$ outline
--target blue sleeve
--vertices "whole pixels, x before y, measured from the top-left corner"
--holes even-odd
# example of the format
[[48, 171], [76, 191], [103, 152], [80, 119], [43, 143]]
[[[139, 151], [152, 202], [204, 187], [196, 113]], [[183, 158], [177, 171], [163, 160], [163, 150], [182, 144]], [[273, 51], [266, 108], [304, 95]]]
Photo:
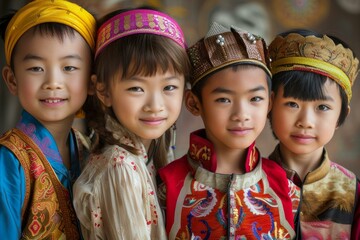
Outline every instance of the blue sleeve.
[[21, 211], [25, 195], [25, 178], [24, 171], [20, 163], [11, 151], [4, 147], [0, 145], [0, 233], [6, 233], [6, 239], [20, 239], [21, 231]]

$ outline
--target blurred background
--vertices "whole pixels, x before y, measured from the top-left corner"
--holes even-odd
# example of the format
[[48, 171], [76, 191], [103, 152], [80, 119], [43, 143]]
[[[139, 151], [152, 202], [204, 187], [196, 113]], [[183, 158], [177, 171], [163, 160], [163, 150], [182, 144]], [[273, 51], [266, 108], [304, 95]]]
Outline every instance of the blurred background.
[[[195, 0], [131, 0], [73, 0], [92, 12], [98, 18], [111, 11], [121, 8], [136, 7], [145, 5], [156, 8], [165, 12], [177, 20], [184, 31], [188, 45], [192, 45], [199, 39], [205, 35], [212, 21], [217, 21], [225, 26], [234, 25], [262, 36], [269, 43], [277, 33], [294, 28], [305, 28], [319, 32], [334, 35], [348, 43], [358, 57], [360, 57], [360, 0]], [[359, 76], [353, 87], [353, 96], [351, 104], [351, 112], [344, 125], [336, 131], [334, 138], [327, 146], [331, 159], [356, 173], [359, 178], [360, 176], [360, 82]], [[10, 95], [4, 83], [0, 80], [0, 134], [15, 125], [18, 119], [21, 109], [15, 97]], [[182, 112], [177, 122], [177, 137], [176, 156], [180, 157], [187, 152], [189, 133], [194, 130], [203, 127], [201, 120], [192, 116], [184, 107]], [[257, 145], [265, 157], [271, 152], [276, 144], [276, 139], [275, 141], [268, 124], [257, 141]], [[22, 0], [13, 1], [7, 0], [2, 0], [0, 4], [1, 17], [12, 9], [17, 9], [27, 2]], [[2, 49], [0, 57], [1, 66], [5, 65], [4, 52]], [[81, 120], [77, 120], [75, 125], [81, 127]], [[1, 47], [3, 50], [3, 41], [1, 41]]]

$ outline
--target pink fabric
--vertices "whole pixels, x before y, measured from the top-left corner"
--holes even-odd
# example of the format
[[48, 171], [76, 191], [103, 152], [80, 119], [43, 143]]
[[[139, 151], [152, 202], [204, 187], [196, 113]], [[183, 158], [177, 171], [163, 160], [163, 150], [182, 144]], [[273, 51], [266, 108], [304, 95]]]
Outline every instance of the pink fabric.
[[102, 50], [102, 49], [112, 42], [120, 38], [136, 34], [153, 34], [168, 37], [184, 48], [186, 47], [184, 35], [181, 28], [176, 21], [169, 16], [163, 13], [157, 11], [145, 9], [136, 9], [134, 10], [127, 11], [114, 16], [103, 24], [98, 31], [96, 51], [95, 58]]

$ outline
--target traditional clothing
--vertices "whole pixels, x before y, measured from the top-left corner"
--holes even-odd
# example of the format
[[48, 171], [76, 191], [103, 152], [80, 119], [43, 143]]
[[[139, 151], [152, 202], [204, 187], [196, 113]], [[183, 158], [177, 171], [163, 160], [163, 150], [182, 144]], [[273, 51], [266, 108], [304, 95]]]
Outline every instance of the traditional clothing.
[[166, 227], [170, 239], [292, 239], [295, 235], [293, 228], [294, 215], [298, 202], [298, 189], [294, 184], [287, 180], [285, 172], [274, 162], [262, 158], [253, 143], [248, 149], [245, 168], [246, 174], [215, 174], [217, 162], [213, 144], [205, 138], [205, 130], [198, 130], [190, 135], [190, 148], [188, 154], [159, 170], [159, 174], [166, 186]]
[[[147, 152], [142, 144], [136, 148], [141, 149], [141, 155], [136, 155], [117, 145], [109, 145], [102, 149], [101, 154], [94, 154], [90, 155], [89, 162], [74, 185], [74, 207], [81, 224], [82, 232], [85, 239], [139, 239], [143, 240], [150, 239], [166, 239], [166, 236], [162, 213], [156, 196], [155, 179], [156, 171], [152, 159], [148, 159]], [[114, 135], [122, 144], [134, 147], [134, 143], [117, 131], [116, 126], [111, 128]], [[113, 119], [110, 124], [115, 124]], [[109, 120], [106, 125], [109, 127]]]
[[359, 239], [360, 235], [360, 205], [359, 201], [360, 191], [360, 184], [354, 173], [331, 161], [328, 156], [326, 150], [324, 150], [323, 157], [321, 164], [318, 168], [308, 173], [303, 182], [295, 171], [288, 168], [282, 161], [280, 150], [278, 145], [269, 157], [271, 159], [282, 165], [287, 173], [288, 178], [294, 182], [297, 186], [301, 187], [301, 200], [299, 208], [300, 214], [300, 222], [299, 229], [302, 239], [308, 239], [312, 238], [321, 239], [351, 239]]
[[3, 135], [0, 141], [0, 182], [0, 232], [6, 233], [6, 239], [34, 238], [43, 239], [52, 237], [57, 239], [63, 237], [67, 237], [67, 239], [80, 239], [75, 213], [72, 207], [71, 202], [72, 193], [71, 188], [73, 183], [80, 174], [80, 163], [83, 152], [82, 143], [78, 142], [74, 131], [70, 132], [69, 136], [69, 140], [71, 159], [71, 168], [69, 171], [63, 163], [55, 141], [49, 131], [39, 122], [27, 112], [23, 111], [21, 118], [15, 129], [9, 131]]

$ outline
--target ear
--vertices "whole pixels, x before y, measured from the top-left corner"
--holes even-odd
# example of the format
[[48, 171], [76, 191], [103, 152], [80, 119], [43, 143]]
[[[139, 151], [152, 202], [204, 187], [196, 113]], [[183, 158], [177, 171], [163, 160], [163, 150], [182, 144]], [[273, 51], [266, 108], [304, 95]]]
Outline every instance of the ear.
[[16, 78], [13, 71], [9, 66], [5, 66], [2, 71], [2, 75], [5, 82], [11, 94], [16, 95], [17, 95], [17, 83]]
[[94, 86], [96, 86], [96, 89], [95, 89], [97, 97], [98, 97], [103, 104], [107, 107], [111, 107], [112, 105], [111, 97], [104, 85], [103, 83], [95, 83]]
[[199, 116], [201, 112], [200, 110], [201, 108], [200, 102], [197, 96], [194, 95], [191, 91], [192, 90], [187, 89], [185, 92], [185, 105], [189, 112], [190, 112], [195, 116]]
[[96, 86], [97, 76], [94, 74], [92, 74], [90, 78], [90, 79], [88, 87], [88, 95], [94, 95], [96, 91]]

